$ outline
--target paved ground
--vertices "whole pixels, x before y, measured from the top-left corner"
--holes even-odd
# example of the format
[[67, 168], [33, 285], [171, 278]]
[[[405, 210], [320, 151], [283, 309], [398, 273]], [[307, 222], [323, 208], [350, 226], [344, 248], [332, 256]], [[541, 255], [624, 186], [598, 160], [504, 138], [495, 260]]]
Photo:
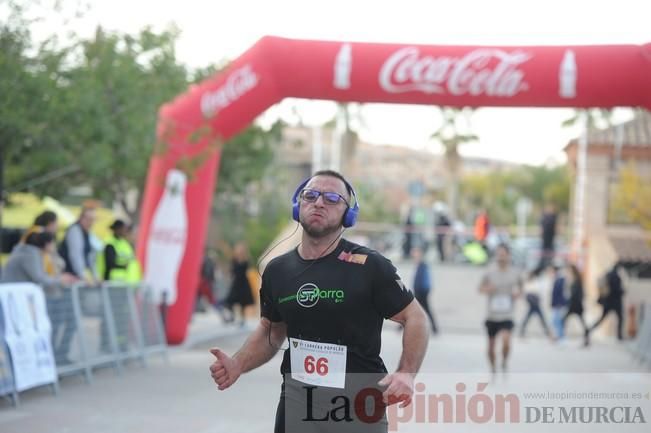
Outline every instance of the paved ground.
[[[235, 387], [225, 392], [217, 391], [209, 376], [208, 367], [213, 360], [207, 349], [215, 344], [231, 354], [242, 344], [247, 329], [226, 329], [213, 312], [197, 316], [192, 325], [188, 344], [170, 350], [170, 361], [167, 365], [161, 358], [152, 358], [146, 370], [136, 364], [129, 365], [120, 377], [111, 369], [98, 370], [93, 385], [87, 385], [80, 376], [64, 378], [59, 396], [54, 396], [45, 388], [23, 393], [20, 408], [13, 408], [6, 402], [0, 402], [0, 433], [75, 433], [188, 432], [197, 433], [220, 432], [269, 432], [273, 422], [280, 382], [278, 357], [259, 369], [242, 377]], [[481, 326], [485, 304], [475, 290], [481, 270], [459, 266], [450, 266], [435, 270], [436, 288], [433, 300], [442, 332], [440, 336], [431, 338], [423, 369], [423, 374], [486, 374], [485, 341]], [[614, 377], [619, 371], [651, 390], [650, 372], [634, 362], [624, 346], [616, 344], [608, 337], [596, 337], [593, 345], [587, 349], [580, 348], [578, 336], [559, 346], [541, 337], [537, 324], [532, 323], [530, 338], [515, 339], [513, 356], [510, 368], [512, 380], [517, 380], [519, 373], [599, 373], [601, 378]], [[387, 326], [384, 333], [383, 356], [390, 370], [397, 365], [402, 335], [392, 326]], [[408, 264], [400, 267], [405, 281], [410, 281], [413, 270]]]

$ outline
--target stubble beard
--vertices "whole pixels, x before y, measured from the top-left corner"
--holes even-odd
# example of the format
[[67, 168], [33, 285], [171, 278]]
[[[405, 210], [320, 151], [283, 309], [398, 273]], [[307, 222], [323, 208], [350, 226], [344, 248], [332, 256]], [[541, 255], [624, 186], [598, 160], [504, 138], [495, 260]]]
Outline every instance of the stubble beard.
[[316, 228], [302, 221], [301, 220], [301, 225], [304, 231], [311, 237], [317, 239], [325, 237], [336, 232], [341, 228], [337, 225], [327, 226], [320, 228]]

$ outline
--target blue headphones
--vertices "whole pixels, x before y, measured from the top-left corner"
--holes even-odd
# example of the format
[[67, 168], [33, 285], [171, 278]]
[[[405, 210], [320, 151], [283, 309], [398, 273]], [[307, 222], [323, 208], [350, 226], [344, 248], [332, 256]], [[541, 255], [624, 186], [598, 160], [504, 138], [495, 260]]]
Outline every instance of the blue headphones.
[[[342, 220], [342, 224], [344, 228], [348, 228], [354, 226], [357, 220], [360, 210], [355, 191], [345, 179], [344, 182], [347, 188], [351, 193], [354, 200], [354, 207], [347, 207]], [[292, 216], [295, 221], [299, 222], [299, 214], [300, 204], [299, 195], [312, 178], [313, 177], [309, 177], [298, 186], [292, 198]]]

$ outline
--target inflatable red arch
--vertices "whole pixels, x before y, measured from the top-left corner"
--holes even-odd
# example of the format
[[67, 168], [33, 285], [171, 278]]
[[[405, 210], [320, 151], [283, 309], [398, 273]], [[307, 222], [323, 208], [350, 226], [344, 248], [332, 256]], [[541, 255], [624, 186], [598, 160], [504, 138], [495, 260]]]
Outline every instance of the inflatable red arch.
[[167, 339], [173, 345], [184, 340], [193, 307], [208, 220], [219, 164], [221, 143], [238, 133], [266, 109], [286, 97], [344, 101], [458, 106], [603, 107], [627, 106], [651, 108], [651, 45], [493, 47], [489, 46], [436, 46], [295, 40], [265, 36], [228, 67], [162, 107], [159, 112], [158, 141], [151, 159], [144, 194], [138, 243], [138, 256], [145, 269], [145, 281], [151, 285], [158, 300], [169, 305], [166, 321]]

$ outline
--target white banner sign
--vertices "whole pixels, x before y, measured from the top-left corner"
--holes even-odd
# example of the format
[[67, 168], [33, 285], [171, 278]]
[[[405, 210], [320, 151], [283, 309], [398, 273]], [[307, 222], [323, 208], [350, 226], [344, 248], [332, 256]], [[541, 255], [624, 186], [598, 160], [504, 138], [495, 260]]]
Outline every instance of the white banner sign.
[[8, 346], [12, 362], [16, 390], [21, 391], [34, 387], [56, 382], [56, 368], [51, 345], [51, 326], [47, 312], [45, 298], [41, 288], [31, 283], [9, 283], [0, 285], [0, 305], [3, 320], [4, 338]]

